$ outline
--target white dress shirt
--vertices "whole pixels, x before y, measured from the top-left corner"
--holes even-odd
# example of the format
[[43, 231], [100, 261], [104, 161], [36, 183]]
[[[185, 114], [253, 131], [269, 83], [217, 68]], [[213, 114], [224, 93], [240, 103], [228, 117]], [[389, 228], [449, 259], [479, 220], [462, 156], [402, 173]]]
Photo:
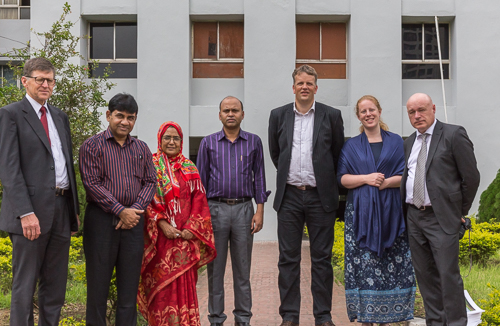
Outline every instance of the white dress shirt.
[[[69, 181], [67, 169], [66, 164], [66, 160], [63, 153], [61, 140], [58, 132], [53, 120], [49, 109], [47, 105], [45, 104], [48, 125], [51, 147], [52, 155], [54, 160], [55, 174], [56, 178], [56, 182], [55, 186], [65, 189], [69, 189]], [[41, 118], [41, 114], [40, 109], [43, 106], [33, 99], [26, 93], [26, 96], [39, 118]]]
[[[422, 139], [421, 134], [417, 129], [416, 134], [416, 138], [411, 151], [410, 155], [408, 159], [408, 175], [406, 183], [406, 203], [413, 204], [413, 194], [414, 180], [417, 163], [418, 155], [422, 146]], [[426, 142], [427, 146], [427, 155], [428, 155], [433, 133], [437, 120], [435, 119], [433, 124], [424, 132], [427, 134]], [[431, 206], [431, 202], [427, 190], [426, 181], [424, 181], [424, 199], [423, 206]]]
[[293, 140], [292, 144], [291, 159], [289, 171], [287, 179], [288, 184], [296, 186], [301, 186], [305, 185], [313, 187], [316, 187], [316, 181], [312, 161], [312, 149], [315, 109], [315, 103], [314, 101], [307, 113], [303, 114], [296, 109], [295, 104], [293, 109], [295, 114]]

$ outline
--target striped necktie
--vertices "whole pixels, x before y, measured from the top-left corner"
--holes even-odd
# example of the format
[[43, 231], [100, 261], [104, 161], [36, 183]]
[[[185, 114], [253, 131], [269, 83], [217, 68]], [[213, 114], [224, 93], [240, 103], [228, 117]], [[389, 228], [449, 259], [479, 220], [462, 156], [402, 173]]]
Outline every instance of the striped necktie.
[[422, 139], [422, 143], [421, 148], [418, 155], [416, 168], [415, 175], [413, 193], [413, 202], [416, 207], [419, 208], [424, 204], [425, 188], [425, 169], [427, 157], [427, 146], [426, 139], [429, 134], [423, 134], [420, 136]]

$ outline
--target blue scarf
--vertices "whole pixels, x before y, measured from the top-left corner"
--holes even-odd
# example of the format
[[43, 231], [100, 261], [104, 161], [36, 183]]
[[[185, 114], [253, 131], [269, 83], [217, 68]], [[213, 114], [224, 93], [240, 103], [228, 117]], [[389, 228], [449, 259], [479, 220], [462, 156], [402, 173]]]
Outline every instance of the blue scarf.
[[[391, 247], [396, 239], [405, 229], [400, 192], [399, 187], [380, 190], [376, 186], [364, 185], [353, 189], [353, 226], [354, 234], [361, 248], [365, 248], [382, 256], [385, 249]], [[348, 140], [343, 147], [339, 160], [338, 172], [339, 176], [346, 174], [360, 175], [378, 172], [384, 174], [386, 178], [403, 174], [404, 166], [404, 151], [402, 138], [398, 135], [387, 131], [381, 130], [383, 145], [377, 164], [375, 160], [365, 132]]]

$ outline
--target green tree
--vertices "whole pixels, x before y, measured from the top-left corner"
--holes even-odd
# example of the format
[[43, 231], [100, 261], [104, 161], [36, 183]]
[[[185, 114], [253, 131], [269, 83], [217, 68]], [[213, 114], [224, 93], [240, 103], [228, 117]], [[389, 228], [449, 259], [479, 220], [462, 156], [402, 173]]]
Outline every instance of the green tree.
[[480, 199], [480, 203], [478, 211], [478, 218], [480, 222], [491, 222], [500, 221], [500, 169], [497, 173], [496, 177], [488, 187], [481, 195]]
[[[56, 70], [56, 78], [57, 82], [50, 100], [51, 104], [59, 108], [67, 114], [70, 122], [73, 145], [73, 154], [75, 165], [78, 160], [78, 150], [83, 141], [101, 130], [100, 115], [98, 108], [107, 106], [103, 96], [105, 92], [111, 90], [114, 85], [107, 80], [111, 72], [109, 66], [102, 77], [90, 78], [89, 66], [96, 68], [98, 62], [94, 60], [88, 60], [88, 66], [85, 59], [77, 50], [78, 45], [83, 41], [89, 38], [88, 36], [74, 36], [71, 31], [77, 22], [68, 21], [67, 17], [71, 9], [69, 4], [65, 3], [63, 7], [63, 13], [47, 32], [40, 32], [32, 31], [32, 35], [43, 42], [42, 48], [33, 47], [29, 41], [25, 48], [15, 49], [9, 53], [0, 54], [11, 59], [9, 65], [17, 78], [21, 77], [25, 61], [32, 57], [44, 57], [51, 61]], [[9, 85], [0, 91], [0, 106], [21, 100], [24, 95], [25, 91]], [[78, 65], [74, 62], [86, 62]]]

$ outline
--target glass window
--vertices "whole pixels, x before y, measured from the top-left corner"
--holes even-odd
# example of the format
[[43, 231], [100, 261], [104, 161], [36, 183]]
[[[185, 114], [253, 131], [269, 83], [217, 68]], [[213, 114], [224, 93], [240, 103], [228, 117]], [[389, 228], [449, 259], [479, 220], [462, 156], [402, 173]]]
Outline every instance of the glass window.
[[244, 75], [244, 26], [242, 22], [193, 22], [193, 78], [242, 78]]
[[318, 78], [323, 79], [346, 79], [346, 23], [296, 23], [296, 67], [305, 64], [312, 66], [318, 74]]
[[30, 0], [0, 0], [0, 19], [30, 19]]
[[[435, 24], [402, 24], [402, 79], [441, 79], [439, 61], [439, 53], [436, 29]], [[449, 24], [439, 24], [439, 33], [441, 48], [440, 46], [443, 68], [443, 78], [449, 79], [450, 47]]]
[[89, 58], [100, 61], [97, 67], [89, 63], [90, 77], [102, 76], [105, 69], [109, 64], [112, 71], [110, 78], [137, 78], [137, 23], [90, 23]]

